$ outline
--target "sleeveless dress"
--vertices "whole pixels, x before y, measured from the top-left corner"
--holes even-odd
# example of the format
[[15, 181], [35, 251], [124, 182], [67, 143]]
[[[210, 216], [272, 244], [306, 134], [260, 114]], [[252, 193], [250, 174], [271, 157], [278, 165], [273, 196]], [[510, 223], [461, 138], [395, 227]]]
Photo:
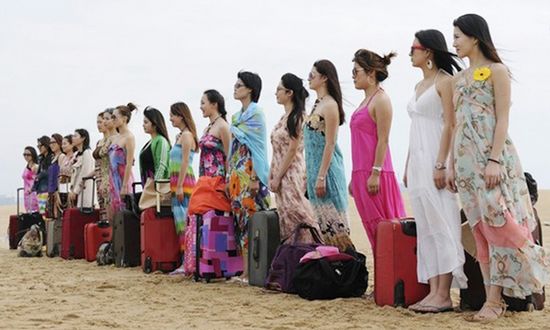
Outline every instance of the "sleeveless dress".
[[39, 208], [37, 196], [36, 191], [31, 191], [35, 181], [36, 175], [28, 166], [26, 166], [22, 174], [23, 183], [24, 191], [24, 205], [26, 213], [31, 213], [38, 212]]
[[227, 157], [224, 150], [222, 140], [215, 136], [206, 132], [201, 138], [199, 142], [200, 153], [199, 176], [207, 176], [211, 177], [220, 176], [225, 180], [226, 172], [226, 163]]
[[[126, 208], [125, 202], [121, 198], [120, 194], [126, 169], [126, 149], [121, 147], [117, 144], [112, 143], [109, 147], [108, 151], [110, 166], [110, 195], [112, 214], [114, 214]], [[131, 172], [127, 184], [127, 192], [132, 192], [133, 175]]]
[[[305, 196], [306, 185], [305, 181], [306, 169], [304, 154], [304, 146], [302, 133], [298, 131], [298, 147], [295, 155], [281, 180], [280, 185], [279, 192], [275, 194], [275, 199], [279, 216], [279, 223], [281, 235], [281, 240], [288, 238], [294, 231], [297, 225], [301, 223], [306, 223], [318, 229], [318, 224], [313, 215], [313, 211], [309, 202]], [[287, 126], [288, 114], [285, 114], [275, 126], [271, 134], [271, 141], [273, 152], [270, 170], [270, 182], [279, 172], [290, 145], [291, 139]], [[286, 240], [290, 244], [292, 240]]]
[[182, 202], [178, 201], [176, 194], [179, 175], [182, 162], [182, 144], [176, 143], [170, 151], [170, 163], [169, 167], [170, 177], [170, 184], [172, 195], [172, 209], [176, 231], [179, 240], [180, 252], [183, 253], [185, 246], [185, 228], [190, 197], [195, 183], [195, 178], [192, 166], [195, 153], [194, 151], [190, 151], [189, 156], [189, 160], [185, 178], [183, 182], [183, 189], [184, 197]]
[[343, 156], [338, 145], [336, 143], [331, 159], [325, 180], [326, 192], [324, 197], [317, 197], [315, 187], [320, 167], [322, 162], [322, 158], [325, 145], [325, 122], [323, 117], [313, 112], [306, 120], [304, 128], [304, 142], [307, 182], [307, 192], [314, 214], [319, 226], [325, 244], [335, 246], [344, 251], [353, 246], [350, 236], [349, 224], [347, 216], [348, 196], [344, 171]]
[[440, 97], [437, 92], [435, 83], [426, 90], [417, 99], [416, 92], [408, 104], [408, 113], [411, 119], [409, 142], [409, 161], [407, 170], [408, 190], [410, 202], [417, 227], [417, 276], [420, 283], [428, 283], [428, 279], [451, 272], [453, 276], [453, 287], [467, 288], [467, 279], [463, 271], [463, 265], [465, 261], [464, 251], [461, 242], [461, 222], [457, 196], [446, 189], [437, 190], [433, 178], [433, 173], [440, 147], [440, 143], [443, 130], [443, 107]]
[[110, 139], [108, 136], [97, 142], [96, 148], [93, 153], [95, 161], [95, 171], [97, 191], [97, 195], [100, 213], [100, 220], [109, 220], [108, 215], [107, 208], [110, 203], [110, 188], [109, 171], [110, 165], [108, 152], [110, 144]]
[[352, 189], [354, 201], [373, 250], [376, 245], [375, 235], [377, 226], [381, 221], [399, 218], [406, 216], [403, 204], [402, 198], [393, 168], [389, 146], [387, 147], [386, 154], [379, 177], [379, 191], [376, 195], [369, 194], [367, 183], [372, 172], [378, 140], [377, 127], [369, 112], [369, 104], [378, 91], [368, 101], [365, 106], [357, 109], [352, 115], [350, 123], [352, 159]]
[[470, 69], [459, 74], [455, 87], [454, 102], [456, 107], [457, 123], [454, 141], [454, 164], [458, 192], [469, 223], [473, 230], [477, 251], [477, 258], [480, 262], [489, 263], [490, 273], [490, 284], [503, 287], [503, 294], [513, 297], [523, 298], [533, 293], [542, 293], [543, 285], [550, 282], [550, 255], [545, 249], [533, 243], [531, 232], [537, 227], [522, 167], [516, 150], [510, 138], [506, 137], [502, 153], [497, 160], [501, 163], [501, 181], [494, 189], [488, 190], [483, 177], [491, 151], [496, 123], [494, 88], [489, 80], [475, 80]]

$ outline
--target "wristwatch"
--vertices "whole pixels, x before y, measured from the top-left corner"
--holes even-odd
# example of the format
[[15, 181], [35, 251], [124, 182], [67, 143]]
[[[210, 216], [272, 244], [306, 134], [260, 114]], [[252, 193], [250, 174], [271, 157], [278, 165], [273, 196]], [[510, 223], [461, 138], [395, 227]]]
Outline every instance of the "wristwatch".
[[382, 171], [382, 167], [380, 166], [372, 166], [372, 171], [379, 173]]
[[441, 162], [436, 162], [435, 167], [436, 170], [442, 170], [446, 169], [445, 164]]

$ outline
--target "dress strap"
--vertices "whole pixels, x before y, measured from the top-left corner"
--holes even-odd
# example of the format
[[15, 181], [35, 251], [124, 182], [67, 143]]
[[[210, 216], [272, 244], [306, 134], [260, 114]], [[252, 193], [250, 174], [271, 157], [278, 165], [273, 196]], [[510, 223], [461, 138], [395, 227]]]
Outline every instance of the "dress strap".
[[365, 106], [366, 107], [368, 107], [370, 104], [373, 98], [377, 95], [380, 90], [382, 90], [382, 88], [378, 88], [368, 100]]

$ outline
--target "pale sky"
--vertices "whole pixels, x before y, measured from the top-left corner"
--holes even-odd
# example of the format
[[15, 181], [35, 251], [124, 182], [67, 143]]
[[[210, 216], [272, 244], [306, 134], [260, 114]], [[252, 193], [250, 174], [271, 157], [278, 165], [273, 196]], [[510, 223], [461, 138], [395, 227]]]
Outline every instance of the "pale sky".
[[[269, 132], [283, 113], [283, 108], [276, 104], [274, 93], [280, 77], [288, 71], [305, 79], [314, 61], [325, 58], [331, 60], [337, 67], [344, 95], [347, 121], [364, 96], [353, 88], [351, 74], [353, 53], [361, 47], [381, 53], [397, 51], [399, 55], [389, 67], [390, 76], [383, 86], [392, 99], [394, 115], [390, 138], [390, 146], [396, 174], [401, 182], [407, 151], [410, 120], [405, 107], [412, 95], [414, 86], [421, 78], [421, 71], [411, 67], [408, 52], [416, 31], [433, 27], [443, 32], [450, 48], [452, 43], [453, 20], [464, 13], [478, 13], [488, 21], [495, 44], [513, 74], [511, 121], [509, 132], [518, 149], [524, 169], [532, 173], [542, 188], [550, 188], [550, 114], [548, 105], [550, 66], [544, 60], [550, 52], [550, 1], [477, 0], [375, 1], [328, 0], [226, 1], [49, 0], [17, 1], [0, 0], [0, 108], [5, 117], [0, 121], [2, 166], [0, 173], [0, 195], [14, 196], [16, 188], [22, 185], [21, 175], [25, 164], [21, 153], [26, 145], [36, 146], [36, 138], [54, 133], [69, 134], [76, 128], [87, 128], [91, 133], [93, 146], [99, 137], [95, 127], [96, 114], [103, 109], [132, 101], [140, 107], [140, 113], [133, 117], [130, 127], [136, 136], [137, 154], [149, 137], [142, 131], [143, 108], [148, 105], [159, 108], [168, 120], [169, 104], [182, 100], [191, 107], [200, 133], [208, 123], [201, 116], [199, 104], [203, 90], [216, 88], [225, 96], [229, 115], [239, 110], [239, 103], [232, 99], [232, 89], [238, 70], [245, 69], [259, 73], [264, 83], [259, 103], [265, 110]], [[338, 139], [344, 153], [348, 178], [351, 170], [349, 120], [340, 129]], [[173, 140], [177, 130], [169, 128]], [[308, 110], [315, 99], [310, 97]]]

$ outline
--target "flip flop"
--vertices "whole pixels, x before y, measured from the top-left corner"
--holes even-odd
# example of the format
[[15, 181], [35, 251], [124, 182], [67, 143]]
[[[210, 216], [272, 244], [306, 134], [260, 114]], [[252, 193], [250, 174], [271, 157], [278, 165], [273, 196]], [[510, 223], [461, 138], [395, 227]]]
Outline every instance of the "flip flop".
[[427, 313], [442, 313], [454, 311], [454, 310], [453, 306], [449, 306], [441, 307], [426, 305], [419, 305], [423, 308], [427, 308], [428, 309], [423, 309], [417, 310], [419, 309], [414, 309], [413, 311], [426, 314]]

